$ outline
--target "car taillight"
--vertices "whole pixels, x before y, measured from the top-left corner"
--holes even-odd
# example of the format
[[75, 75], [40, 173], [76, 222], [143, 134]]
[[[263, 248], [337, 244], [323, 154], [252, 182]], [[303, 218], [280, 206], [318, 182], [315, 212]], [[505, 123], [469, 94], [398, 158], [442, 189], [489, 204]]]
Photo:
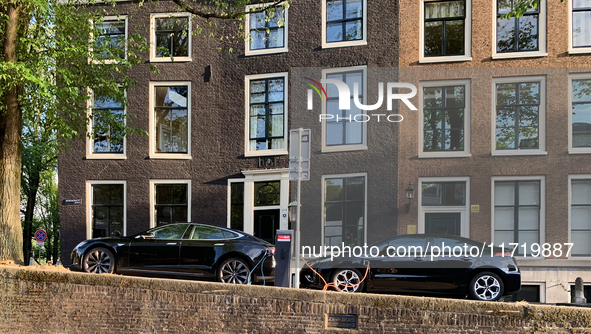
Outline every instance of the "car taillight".
[[269, 255], [274, 255], [275, 253], [275, 248], [273, 247], [271, 248], [267, 248], [266, 252], [268, 256]]
[[509, 252], [498, 252], [494, 254], [494, 256], [509, 257], [511, 256], [511, 253]]

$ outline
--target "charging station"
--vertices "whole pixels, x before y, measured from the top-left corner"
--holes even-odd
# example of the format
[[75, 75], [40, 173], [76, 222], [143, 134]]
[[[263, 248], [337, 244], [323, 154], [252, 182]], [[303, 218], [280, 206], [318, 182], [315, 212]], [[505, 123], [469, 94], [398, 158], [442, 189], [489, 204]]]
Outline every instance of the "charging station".
[[291, 258], [291, 252], [293, 237], [293, 230], [276, 230], [275, 251], [275, 259], [276, 263], [275, 272], [275, 286], [284, 287], [290, 287], [291, 276], [290, 272]]

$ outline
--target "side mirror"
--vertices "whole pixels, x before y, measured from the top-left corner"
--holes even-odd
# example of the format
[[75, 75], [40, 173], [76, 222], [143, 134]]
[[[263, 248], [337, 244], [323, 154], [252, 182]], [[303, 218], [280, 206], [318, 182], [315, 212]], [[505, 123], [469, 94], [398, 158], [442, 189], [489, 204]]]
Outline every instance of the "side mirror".
[[152, 233], [148, 233], [150, 234], [145, 234], [137, 236], [136, 239], [148, 240], [155, 239], [155, 235]]

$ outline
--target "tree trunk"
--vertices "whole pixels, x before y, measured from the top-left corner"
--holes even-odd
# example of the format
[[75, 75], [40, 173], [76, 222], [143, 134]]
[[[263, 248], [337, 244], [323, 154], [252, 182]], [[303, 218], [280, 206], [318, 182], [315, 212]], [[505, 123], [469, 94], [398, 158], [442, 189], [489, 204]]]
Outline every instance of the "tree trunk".
[[[22, 91], [22, 84], [9, 83], [10, 88], [5, 91], [4, 100], [6, 108], [6, 113], [0, 116], [0, 260], [13, 260], [19, 264], [23, 264], [22, 243], [22, 231], [20, 215], [20, 198], [22, 149], [21, 145], [22, 115], [19, 103], [19, 96]], [[5, 32], [4, 51], [4, 59], [8, 62], [17, 63], [17, 44], [19, 36], [19, 27], [22, 13], [20, 5], [10, 3], [6, 6], [8, 17]]]
[[52, 223], [53, 231], [53, 242], [52, 247], [53, 245], [52, 253], [53, 263], [56, 264], [58, 259], [59, 239], [59, 222], [55, 221]]
[[[31, 242], [33, 236], [32, 225], [33, 220], [37, 194], [40, 181], [40, 175], [36, 169], [32, 171], [33, 175], [30, 175], [30, 181], [29, 188], [27, 194], [27, 201], [24, 218], [23, 245], [23, 254], [26, 261], [30, 256], [32, 247]], [[29, 262], [25, 261], [25, 265]]]

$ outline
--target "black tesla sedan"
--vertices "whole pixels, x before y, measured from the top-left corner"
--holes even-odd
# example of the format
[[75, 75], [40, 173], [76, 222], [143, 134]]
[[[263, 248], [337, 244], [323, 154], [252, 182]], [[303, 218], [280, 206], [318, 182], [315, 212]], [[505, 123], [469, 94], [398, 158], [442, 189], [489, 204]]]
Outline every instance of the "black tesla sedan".
[[510, 251], [469, 239], [448, 235], [417, 234], [398, 236], [367, 246], [364, 252], [343, 253], [347, 256], [319, 258], [309, 264], [315, 271], [306, 266], [300, 272], [301, 287], [322, 289], [327, 283], [343, 292], [367, 291], [372, 292], [386, 292], [406, 294], [469, 297], [476, 300], [495, 301], [520, 290], [521, 280], [520, 273]]
[[245, 284], [249, 279], [253, 282], [264, 280], [268, 282], [273, 281], [275, 268], [274, 245], [243, 232], [225, 228], [193, 223], [181, 223], [157, 227], [132, 236], [97, 238], [84, 241], [77, 245], [71, 254], [72, 262], [71, 269], [93, 273], [113, 273], [137, 275], [198, 278], [228, 283]]

